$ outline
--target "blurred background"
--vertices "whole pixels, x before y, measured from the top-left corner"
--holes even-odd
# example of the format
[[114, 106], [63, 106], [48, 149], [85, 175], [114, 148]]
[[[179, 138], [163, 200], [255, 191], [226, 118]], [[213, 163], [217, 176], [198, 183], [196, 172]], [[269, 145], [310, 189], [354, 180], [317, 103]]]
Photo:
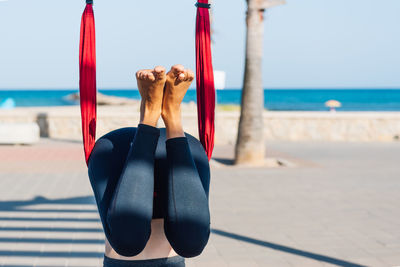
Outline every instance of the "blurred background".
[[[398, 229], [400, 172], [396, 159], [400, 150], [400, 30], [400, 2], [395, 0], [358, 0], [348, 1], [212, 0], [212, 48], [217, 107], [214, 157], [211, 161], [213, 176], [210, 196], [213, 232], [208, 247], [201, 256], [187, 260], [187, 266], [400, 266], [400, 233]], [[100, 266], [104, 247], [104, 239], [84, 164], [79, 103], [79, 33], [84, 1], [0, 0], [0, 266]], [[167, 68], [178, 63], [195, 70], [195, 32], [196, 10], [194, 1], [113, 1], [95, 0], [98, 104], [97, 137], [121, 127], [137, 126], [140, 101], [134, 74], [137, 70], [161, 65]], [[194, 83], [185, 97], [183, 107], [184, 129], [197, 137], [196, 92]]]

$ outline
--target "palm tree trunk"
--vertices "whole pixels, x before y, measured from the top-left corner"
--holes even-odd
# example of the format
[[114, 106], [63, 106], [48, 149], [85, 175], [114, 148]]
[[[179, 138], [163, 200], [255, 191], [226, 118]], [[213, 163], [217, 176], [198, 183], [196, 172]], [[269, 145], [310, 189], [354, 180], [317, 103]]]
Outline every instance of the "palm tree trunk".
[[245, 72], [241, 103], [241, 112], [237, 139], [235, 151], [235, 164], [259, 165], [264, 163], [265, 147], [263, 137], [263, 121], [264, 99], [264, 93], [262, 83], [262, 66], [263, 44], [263, 34], [264, 30], [263, 23], [263, 9], [260, 4], [260, 0], [247, 0], [248, 6], [246, 22], [247, 23], [246, 46]]

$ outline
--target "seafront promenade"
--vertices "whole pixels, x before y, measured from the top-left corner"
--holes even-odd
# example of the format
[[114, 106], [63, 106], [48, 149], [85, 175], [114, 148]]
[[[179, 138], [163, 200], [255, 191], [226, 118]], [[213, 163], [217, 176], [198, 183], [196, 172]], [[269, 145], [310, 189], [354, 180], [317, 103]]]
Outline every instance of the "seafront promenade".
[[[400, 169], [398, 165], [400, 142], [370, 142], [366, 143], [338, 142], [290, 142], [270, 141], [266, 143], [267, 157], [284, 159], [287, 167], [267, 168], [230, 167], [234, 147], [227, 145], [216, 145], [212, 167], [210, 202], [212, 218], [212, 232], [209, 243], [202, 255], [186, 261], [188, 267], [216, 267], [235, 266], [239, 267], [334, 266], [400, 266], [400, 232], [399, 228], [400, 208]], [[79, 142], [42, 138], [38, 144], [31, 146], [0, 146], [0, 266], [16, 267], [35, 266], [78, 266], [82, 267], [101, 266], [104, 244], [103, 235], [91, 191], [83, 158], [82, 146]]]
[[[400, 139], [400, 112], [318, 112], [314, 111], [304, 112], [264, 111], [264, 139], [272, 141], [325, 141], [378, 142], [390, 142]], [[0, 110], [0, 123], [33, 122], [37, 123], [40, 127], [41, 136], [64, 140], [81, 140], [81, 122], [79, 106], [65, 106], [61, 107], [45, 107], [17, 108], [10, 110]], [[97, 135], [98, 137], [114, 129], [123, 127], [136, 126], [139, 120], [139, 102], [128, 105], [116, 106], [98, 106]], [[231, 106], [217, 106], [216, 119], [215, 141], [217, 145], [235, 144], [239, 117], [239, 107]], [[183, 123], [185, 130], [195, 136], [197, 135], [197, 116], [195, 103], [186, 104], [182, 104]], [[160, 119], [160, 127], [162, 126]]]

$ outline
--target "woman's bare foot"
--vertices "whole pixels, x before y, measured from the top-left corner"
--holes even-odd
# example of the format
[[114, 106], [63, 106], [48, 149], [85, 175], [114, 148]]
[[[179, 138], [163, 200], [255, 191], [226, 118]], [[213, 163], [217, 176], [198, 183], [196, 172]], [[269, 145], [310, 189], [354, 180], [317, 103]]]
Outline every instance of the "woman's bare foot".
[[181, 65], [174, 65], [168, 73], [165, 85], [161, 115], [164, 121], [166, 127], [167, 135], [167, 139], [177, 137], [181, 137], [185, 136], [182, 126], [181, 119], [181, 103], [188, 89], [194, 78], [194, 73], [190, 70], [186, 69]]
[[141, 101], [140, 114], [140, 123], [149, 125], [155, 127], [161, 114], [161, 111], [163, 99], [163, 92], [166, 80], [166, 72], [164, 67], [158, 66], [152, 69], [139, 70], [136, 74], [138, 88], [142, 99]]

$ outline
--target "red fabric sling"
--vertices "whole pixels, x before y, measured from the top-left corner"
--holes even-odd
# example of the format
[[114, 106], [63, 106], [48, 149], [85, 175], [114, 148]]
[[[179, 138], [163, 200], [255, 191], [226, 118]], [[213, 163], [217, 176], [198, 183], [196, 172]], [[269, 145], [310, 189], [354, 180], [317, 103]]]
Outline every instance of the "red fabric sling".
[[96, 124], [96, 61], [95, 32], [95, 26], [93, 9], [91, 1], [87, 1], [86, 7], [82, 16], [80, 35], [80, 51], [79, 55], [80, 77], [79, 83], [80, 93], [80, 100], [82, 124], [83, 142], [84, 146], [85, 158], [87, 165], [90, 154], [95, 144]]
[[[211, 52], [210, 31], [210, 21], [208, 0], [199, 0], [198, 4], [196, 22], [196, 77], [199, 137], [209, 159], [211, 159], [214, 143], [215, 92]], [[87, 4], [82, 16], [80, 38], [80, 52], [79, 56], [80, 76], [79, 86], [80, 90], [80, 100], [82, 124], [82, 129], [85, 158], [87, 165], [92, 150], [95, 144], [96, 124], [97, 114], [96, 105], [96, 67], [95, 26], [93, 9], [91, 0], [86, 0]]]
[[210, 33], [210, 20], [209, 9], [207, 8], [208, 0], [199, 0], [197, 9], [196, 28], [196, 79], [197, 93], [198, 123], [199, 137], [209, 159], [211, 159], [214, 143], [214, 130], [215, 108], [215, 92], [211, 50]]

